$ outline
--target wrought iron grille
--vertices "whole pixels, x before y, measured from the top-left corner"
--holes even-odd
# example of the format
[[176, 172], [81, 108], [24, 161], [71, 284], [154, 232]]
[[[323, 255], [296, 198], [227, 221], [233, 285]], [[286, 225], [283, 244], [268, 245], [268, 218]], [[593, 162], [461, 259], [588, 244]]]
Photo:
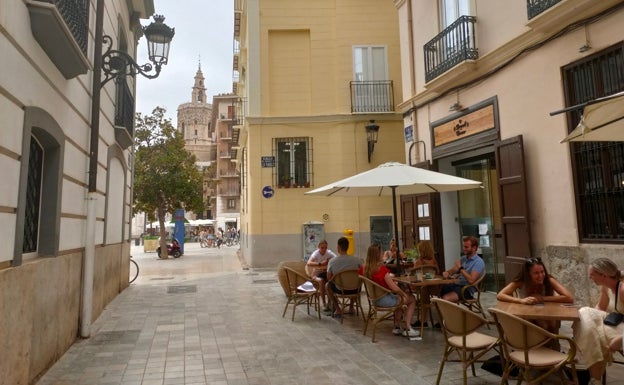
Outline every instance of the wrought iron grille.
[[235, 109], [234, 116], [232, 117], [234, 126], [235, 125], [243, 125], [244, 121], [244, 117], [246, 116], [247, 112], [247, 98], [242, 97], [244, 98], [239, 98], [235, 103]]
[[429, 82], [461, 62], [468, 60], [476, 60], [478, 56], [475, 31], [476, 17], [472, 16], [463, 15], [450, 25], [438, 35], [424, 45], [425, 75], [425, 80]]
[[351, 113], [358, 113], [394, 112], [393, 84], [392, 79], [382, 81], [350, 81], [351, 101]]
[[275, 159], [275, 167], [273, 167], [273, 174], [274, 184], [281, 188], [311, 187], [313, 184], [313, 161], [312, 138], [308, 137], [295, 137], [293, 138], [275, 138], [273, 145], [273, 152]]
[[116, 95], [115, 118], [115, 125], [125, 127], [127, 130], [130, 137], [133, 137], [134, 118], [134, 99], [132, 94], [125, 78], [121, 77], [116, 79]]
[[[624, 241], [624, 142], [579, 142], [571, 144], [574, 172], [580, 238], [585, 242], [598, 241]], [[580, 104], [593, 99], [624, 91], [624, 50], [621, 44], [610, 50], [588, 58], [564, 68], [564, 77], [568, 105]], [[580, 121], [582, 111], [576, 110], [568, 113], [569, 131], [573, 130]]]
[[38, 238], [40, 218], [39, 219], [42, 184], [43, 170], [44, 152], [43, 148], [35, 138], [31, 136], [30, 145], [30, 152], [29, 156], [25, 211], [24, 228], [23, 253], [37, 252], [38, 247]]
[[38, 0], [47, 3], [54, 4], [58, 10], [81, 50], [87, 57], [88, 28], [89, 20], [89, 0]]
[[540, 14], [560, 2], [562, 0], [527, 0], [527, 14], [529, 20]]

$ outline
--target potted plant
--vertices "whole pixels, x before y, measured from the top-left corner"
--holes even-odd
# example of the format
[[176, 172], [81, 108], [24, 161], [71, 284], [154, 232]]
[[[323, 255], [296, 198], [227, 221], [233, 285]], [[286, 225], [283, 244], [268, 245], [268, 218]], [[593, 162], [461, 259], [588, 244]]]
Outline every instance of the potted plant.
[[152, 235], [147, 235], [145, 236], [144, 237], [144, 252], [149, 252], [156, 251], [156, 250], [159, 246], [158, 236]]

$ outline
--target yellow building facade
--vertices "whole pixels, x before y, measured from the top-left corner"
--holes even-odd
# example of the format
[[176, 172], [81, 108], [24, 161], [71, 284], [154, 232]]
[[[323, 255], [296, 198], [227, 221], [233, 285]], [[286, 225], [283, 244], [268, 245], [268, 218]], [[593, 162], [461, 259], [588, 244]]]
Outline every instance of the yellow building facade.
[[[362, 257], [371, 241], [371, 217], [392, 215], [392, 201], [382, 198], [332, 198], [305, 196], [306, 191], [366, 170], [388, 161], [402, 161], [404, 144], [402, 119], [395, 106], [401, 99], [398, 22], [396, 10], [392, 4], [373, 0], [333, 1], [250, 1], [235, 2], [235, 90], [241, 101], [237, 114], [245, 116], [235, 127], [237, 139], [236, 156], [241, 176], [241, 253], [251, 267], [273, 267], [283, 260], [294, 260], [309, 257], [304, 248], [322, 237], [328, 239], [331, 249], [346, 228], [354, 230], [355, 254]], [[372, 123], [379, 126], [378, 139], [369, 163], [366, 126]], [[303, 227], [313, 222], [314, 232], [321, 228], [320, 232], [311, 234]]]

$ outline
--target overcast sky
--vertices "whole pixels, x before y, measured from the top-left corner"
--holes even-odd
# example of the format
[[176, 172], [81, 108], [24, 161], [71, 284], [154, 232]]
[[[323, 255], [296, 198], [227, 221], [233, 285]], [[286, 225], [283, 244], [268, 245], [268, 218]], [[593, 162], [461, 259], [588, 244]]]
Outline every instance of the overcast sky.
[[[191, 94], [198, 65], [201, 59], [201, 69], [205, 79], [206, 94], [209, 104], [215, 94], [232, 93], [233, 26], [234, 13], [232, 0], [154, 0], [155, 12], [165, 16], [165, 24], [176, 29], [171, 45], [168, 64], [163, 67], [158, 78], [150, 80], [138, 75], [137, 79], [136, 111], [147, 115], [157, 106], [165, 107], [168, 115], [175, 127], [177, 120], [177, 108], [181, 103], [191, 102]], [[142, 64], [148, 62], [145, 36], [139, 42], [137, 63]], [[142, 25], [147, 25], [154, 20], [142, 20]]]

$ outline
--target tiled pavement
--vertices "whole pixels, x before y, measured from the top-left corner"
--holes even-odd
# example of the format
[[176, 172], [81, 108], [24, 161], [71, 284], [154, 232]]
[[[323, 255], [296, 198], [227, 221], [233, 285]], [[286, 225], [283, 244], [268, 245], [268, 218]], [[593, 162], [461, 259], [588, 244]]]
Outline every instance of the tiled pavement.
[[[371, 343], [370, 335], [362, 336], [363, 322], [354, 316], [347, 316], [343, 324], [325, 315], [321, 320], [306, 314], [304, 307], [299, 306], [293, 323], [288, 315], [282, 319], [285, 298], [274, 271], [255, 271], [230, 268], [236, 260], [234, 249], [200, 249], [190, 243], [185, 255], [177, 260], [158, 261], [153, 254], [143, 254], [132, 250], [142, 269], [139, 279], [113, 301], [93, 325], [91, 338], [79, 341], [38, 381], [37, 385], [101, 385], [116, 384], [139, 385], [198, 384], [238, 385], [349, 384], [434, 384], [443, 347], [442, 332], [426, 329], [423, 341], [413, 341], [391, 335], [391, 322], [383, 322], [378, 326], [377, 343]], [[452, 363], [446, 365], [441, 384], [462, 384], [460, 364]], [[477, 377], [469, 376], [468, 385], [499, 384], [501, 379], [477, 367]], [[619, 384], [624, 376], [624, 368], [609, 369], [608, 384]], [[484, 294], [485, 302], [494, 302], [494, 294]]]

